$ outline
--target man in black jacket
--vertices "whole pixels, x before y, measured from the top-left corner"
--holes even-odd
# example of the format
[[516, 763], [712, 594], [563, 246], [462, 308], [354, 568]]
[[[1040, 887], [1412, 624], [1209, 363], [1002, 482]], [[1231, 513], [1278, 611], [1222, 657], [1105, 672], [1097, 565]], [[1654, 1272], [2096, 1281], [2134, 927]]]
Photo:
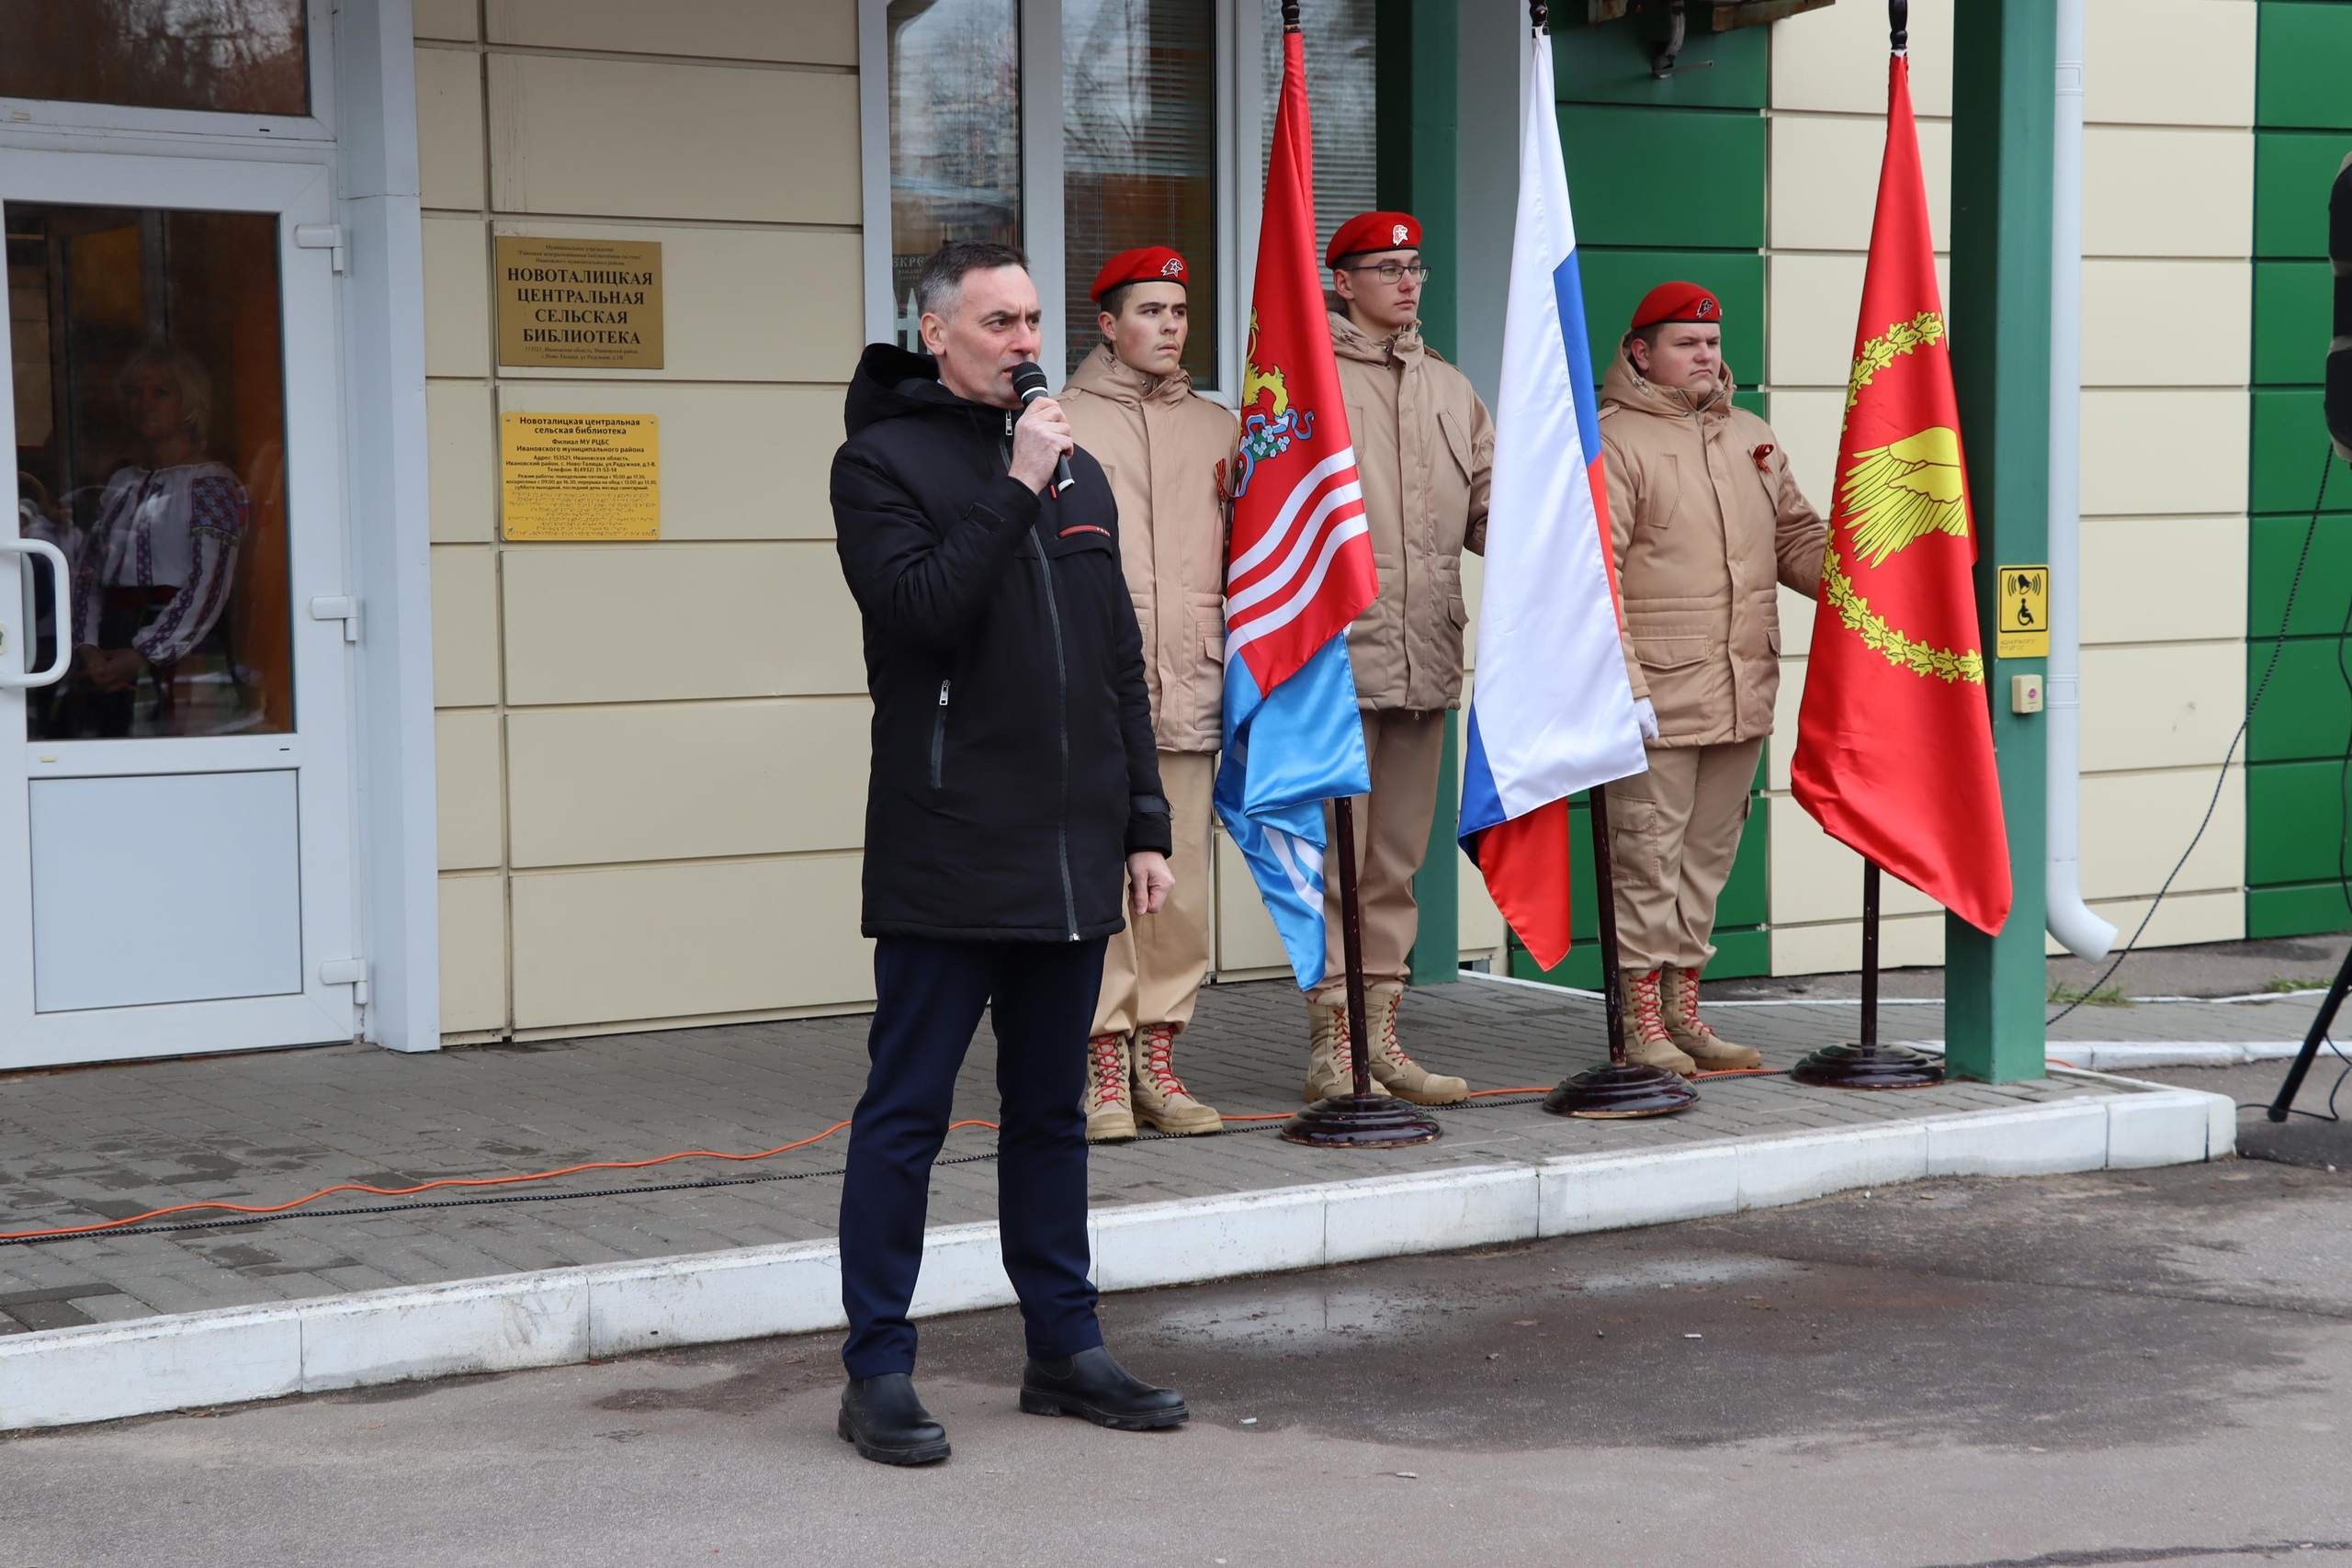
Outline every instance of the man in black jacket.
[[[1160, 793], [1140, 636], [1117, 552], [1116, 509], [1102, 468], [1075, 446], [1063, 412], [1048, 398], [1021, 408], [1011, 373], [1040, 349], [1038, 299], [1021, 253], [1007, 246], [952, 242], [929, 262], [916, 288], [926, 355], [869, 345], [851, 386], [831, 489], [842, 570], [862, 611], [873, 719], [862, 930], [877, 941], [870, 1077], [853, 1122], [841, 1224], [848, 1384], [837, 1429], [868, 1459], [907, 1465], [944, 1459], [949, 1444], [910, 1386], [917, 1338], [907, 1314], [922, 1258], [929, 1173], [949, 1124], [955, 1078], [984, 1007], [998, 1041], [1000, 1210], [1003, 1262], [1022, 1303], [1028, 1348], [1020, 1407], [1132, 1430], [1173, 1426], [1188, 1416], [1180, 1394], [1130, 1378], [1103, 1349], [1088, 1269], [1082, 1065], [1107, 936], [1121, 928], [1127, 886], [1138, 914], [1157, 911], [1170, 889], [1170, 818]], [[1065, 456], [1077, 482], [1057, 498], [1049, 488]]]

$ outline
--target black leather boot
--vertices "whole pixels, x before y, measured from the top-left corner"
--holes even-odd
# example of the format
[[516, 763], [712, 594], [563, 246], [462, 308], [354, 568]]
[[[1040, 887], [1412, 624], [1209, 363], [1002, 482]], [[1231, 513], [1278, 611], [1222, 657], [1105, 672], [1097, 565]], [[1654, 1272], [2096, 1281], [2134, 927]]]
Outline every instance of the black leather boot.
[[853, 1442], [863, 1457], [878, 1462], [907, 1466], [928, 1464], [948, 1458], [951, 1450], [944, 1430], [916, 1396], [910, 1374], [895, 1373], [848, 1381], [837, 1423], [837, 1433], [843, 1440]]
[[1150, 1386], [1124, 1371], [1105, 1348], [1096, 1347], [1066, 1360], [1030, 1359], [1025, 1366], [1019, 1407], [1025, 1413], [1053, 1416], [1076, 1415], [1100, 1426], [1123, 1430], [1151, 1430], [1175, 1427], [1190, 1416], [1180, 1392]]

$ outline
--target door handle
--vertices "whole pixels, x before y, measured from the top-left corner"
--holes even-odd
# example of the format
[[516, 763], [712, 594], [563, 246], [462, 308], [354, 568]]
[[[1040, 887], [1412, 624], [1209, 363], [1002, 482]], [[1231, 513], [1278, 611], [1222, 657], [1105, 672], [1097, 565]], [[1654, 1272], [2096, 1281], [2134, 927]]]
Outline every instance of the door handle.
[[[73, 658], [72, 611], [68, 566], [62, 552], [45, 540], [0, 538], [0, 553], [45, 558], [52, 568], [54, 579], [53, 611], [57, 633], [55, 656], [50, 667], [40, 671], [24, 671], [21, 664], [37, 640], [32, 582], [28, 567], [20, 578], [23, 604], [20, 636], [21, 648], [16, 660], [0, 662], [0, 688], [28, 688], [53, 684], [62, 678]], [[14, 671], [6, 667], [7, 662], [18, 666]]]

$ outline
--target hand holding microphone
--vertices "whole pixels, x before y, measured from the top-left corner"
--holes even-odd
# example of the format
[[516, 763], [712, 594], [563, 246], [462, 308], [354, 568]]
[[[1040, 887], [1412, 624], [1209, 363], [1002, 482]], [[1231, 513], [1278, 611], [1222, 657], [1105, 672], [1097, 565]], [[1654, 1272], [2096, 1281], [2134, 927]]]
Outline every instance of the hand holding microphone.
[[1034, 490], [1044, 490], [1050, 475], [1052, 493], [1057, 496], [1075, 483], [1067, 457], [1075, 447], [1074, 437], [1063, 411], [1048, 394], [1048, 382], [1042, 369], [1033, 362], [1023, 362], [1012, 370], [1012, 388], [1026, 409], [1015, 427], [1011, 475]]

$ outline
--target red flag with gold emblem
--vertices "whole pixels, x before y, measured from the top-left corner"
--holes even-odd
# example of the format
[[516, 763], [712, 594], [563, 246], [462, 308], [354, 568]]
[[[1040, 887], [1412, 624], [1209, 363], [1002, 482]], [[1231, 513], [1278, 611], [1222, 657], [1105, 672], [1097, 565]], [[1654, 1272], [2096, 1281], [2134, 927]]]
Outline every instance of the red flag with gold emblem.
[[1892, 59], [1886, 144], [1837, 468], [1836, 489], [1792, 772], [1794, 796], [1830, 835], [1984, 931], [1998, 932], [2011, 907], [2012, 887], [1972, 571], [1977, 549], [1905, 55]]

